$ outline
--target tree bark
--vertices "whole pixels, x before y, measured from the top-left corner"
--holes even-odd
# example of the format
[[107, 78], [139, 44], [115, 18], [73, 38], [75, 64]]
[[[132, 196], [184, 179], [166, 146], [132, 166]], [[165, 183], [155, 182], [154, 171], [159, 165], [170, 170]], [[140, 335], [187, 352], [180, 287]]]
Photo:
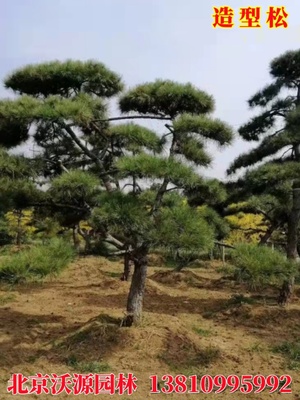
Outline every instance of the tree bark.
[[[165, 177], [162, 184], [159, 189], [156, 196], [151, 212], [153, 216], [157, 211], [161, 205], [165, 192], [166, 194], [168, 184], [171, 183], [169, 179]], [[168, 126], [167, 126], [170, 131], [173, 135], [173, 137], [170, 149], [168, 160], [172, 160], [174, 157], [176, 149], [177, 143], [177, 138], [174, 131]]]
[[285, 280], [280, 290], [279, 296], [278, 299], [278, 303], [280, 306], [284, 306], [288, 304], [288, 303], [291, 299], [293, 291], [294, 283], [294, 277], [292, 277], [288, 280]]
[[272, 225], [260, 239], [259, 245], [261, 246], [266, 244], [271, 237], [273, 233], [278, 227], [279, 226]]
[[62, 125], [65, 130], [72, 139], [77, 145], [90, 159], [94, 161], [102, 175], [102, 181], [105, 187], [108, 192], [112, 192], [114, 190], [111, 183], [111, 180], [107, 173], [101, 160], [91, 151], [85, 146], [77, 136], [75, 132], [71, 129], [70, 125], [63, 123]]
[[79, 242], [77, 234], [78, 234], [78, 227], [76, 226], [75, 225], [72, 229], [72, 233], [74, 246], [77, 251], [79, 248], [80, 242]]
[[128, 281], [129, 277], [130, 277], [131, 267], [131, 258], [129, 253], [127, 251], [124, 255], [124, 269], [123, 274], [121, 278], [122, 281]]
[[129, 327], [140, 322], [142, 313], [144, 292], [147, 274], [148, 260], [148, 248], [143, 245], [133, 253], [134, 268], [134, 272], [132, 278], [131, 285], [127, 302], [127, 314], [123, 322], [123, 326]]
[[[288, 218], [287, 247], [286, 245], [287, 258], [295, 262], [299, 260], [298, 247], [298, 233], [300, 214], [300, 180], [296, 180], [293, 182], [292, 209]], [[278, 305], [284, 306], [290, 301], [293, 291], [295, 277], [291, 276], [288, 280], [285, 280], [281, 288], [278, 300]]]
[[[298, 240], [298, 232], [300, 213], [300, 180], [298, 179], [293, 181], [292, 191], [293, 189], [292, 196], [292, 209], [289, 215], [288, 220], [287, 245], [286, 250], [287, 254], [287, 258], [295, 261], [300, 257], [297, 250]], [[295, 161], [300, 162], [300, 149], [299, 145], [293, 146]], [[300, 106], [300, 86], [298, 86], [297, 91], [297, 95], [296, 106]]]
[[85, 243], [85, 253], [88, 254], [91, 250], [91, 239], [88, 233], [85, 233], [79, 226], [78, 228], [78, 232], [80, 236], [84, 239]]
[[287, 246], [286, 250], [287, 256], [288, 259], [296, 260], [298, 257], [297, 244], [298, 240], [297, 229], [297, 220], [295, 217], [294, 213], [291, 213], [288, 220], [287, 244]]
[[181, 272], [184, 267], [188, 264], [188, 261], [184, 260], [180, 255], [179, 250], [177, 250], [176, 253], [175, 257], [175, 261], [177, 264], [176, 268], [172, 271], [177, 272]]
[[298, 181], [294, 181], [293, 188], [292, 209], [288, 218], [287, 246], [286, 248], [287, 258], [292, 260], [296, 260], [300, 257], [297, 250], [298, 242], [298, 232], [300, 213], [300, 181], [296, 180]]
[[21, 224], [22, 216], [23, 216], [22, 211], [18, 210], [17, 215], [17, 229], [16, 240], [16, 244], [19, 248], [21, 244], [22, 232]]
[[225, 248], [224, 246], [220, 246], [221, 252], [222, 261], [223, 265], [225, 265], [226, 259]]

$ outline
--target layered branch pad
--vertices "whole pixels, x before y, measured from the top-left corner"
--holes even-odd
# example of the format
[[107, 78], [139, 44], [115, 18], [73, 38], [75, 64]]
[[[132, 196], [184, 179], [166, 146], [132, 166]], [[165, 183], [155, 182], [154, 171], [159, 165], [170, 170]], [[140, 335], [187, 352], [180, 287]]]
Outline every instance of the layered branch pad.
[[104, 64], [94, 61], [85, 61], [87, 62], [69, 60], [64, 62], [55, 61], [36, 65], [29, 65], [14, 72], [5, 79], [5, 87], [12, 90], [17, 93], [35, 96], [43, 96], [58, 95], [68, 97], [80, 92], [87, 93], [93, 93], [100, 97], [111, 97], [119, 93], [124, 87], [120, 76], [106, 67]]
[[[269, 71], [273, 82], [263, 88], [250, 98], [248, 103], [251, 108], [258, 107], [262, 109], [260, 113], [238, 129], [239, 134], [244, 140], [251, 141], [260, 141], [260, 144], [254, 149], [246, 153], [239, 156], [231, 165], [227, 172], [229, 174], [236, 172], [239, 168], [253, 166], [271, 156], [274, 158], [281, 151], [283, 154], [278, 161], [287, 162], [294, 160], [300, 144], [299, 128], [300, 114], [299, 110], [300, 106], [300, 51], [289, 51], [272, 60], [270, 64]], [[281, 129], [277, 128], [280, 123]], [[278, 97], [281, 95], [285, 95], [285, 97]], [[287, 90], [290, 92], [286, 95]]]
[[214, 98], [206, 93], [196, 88], [191, 84], [182, 84], [166, 80], [156, 80], [155, 82], [142, 84], [137, 86], [121, 96], [119, 103], [120, 109], [123, 113], [134, 111], [145, 115], [150, 114], [168, 116], [173, 119], [178, 115], [183, 113], [198, 114], [203, 114], [211, 112], [214, 110]]

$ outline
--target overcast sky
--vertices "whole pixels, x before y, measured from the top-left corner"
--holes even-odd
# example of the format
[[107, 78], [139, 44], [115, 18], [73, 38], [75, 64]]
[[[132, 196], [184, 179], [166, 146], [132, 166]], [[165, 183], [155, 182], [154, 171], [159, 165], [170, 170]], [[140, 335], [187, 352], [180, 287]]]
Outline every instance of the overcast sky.
[[[128, 87], [159, 78], [191, 83], [213, 95], [216, 101], [216, 109], [215, 116], [229, 123], [236, 129], [254, 114], [248, 110], [246, 100], [259, 89], [271, 80], [268, 73], [270, 60], [288, 50], [300, 48], [300, 5], [297, 1], [285, 0], [279, 3], [263, 0], [253, 2], [233, 0], [222, 3], [200, 0], [0, 0], [0, 74], [1, 80], [12, 70], [26, 64], [56, 59], [64, 60], [68, 58], [84, 60], [95, 58], [122, 75]], [[223, 179], [227, 167], [237, 155], [249, 148], [249, 144], [237, 139], [232, 146], [220, 152], [214, 147], [209, 148], [214, 154], [213, 167], [205, 174]], [[244, 6], [262, 6], [262, 29], [238, 29], [238, 10]], [[236, 27], [229, 29], [213, 29], [212, 21], [213, 6], [221, 6], [225, 4], [231, 6], [236, 12]], [[289, 14], [287, 29], [269, 29], [265, 23], [267, 6], [284, 6]], [[1, 97], [9, 95], [1, 85], [0, 93]], [[148, 126], [155, 128], [155, 122], [150, 122]]]

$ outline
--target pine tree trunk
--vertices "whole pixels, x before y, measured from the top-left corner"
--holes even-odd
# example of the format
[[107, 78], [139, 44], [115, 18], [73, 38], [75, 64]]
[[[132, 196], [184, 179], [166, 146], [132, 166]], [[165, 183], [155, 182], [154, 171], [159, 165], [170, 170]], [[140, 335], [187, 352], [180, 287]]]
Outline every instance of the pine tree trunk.
[[287, 246], [286, 250], [288, 259], [295, 260], [298, 258], [298, 252], [297, 248], [298, 238], [297, 230], [298, 232], [297, 221], [297, 216], [292, 211], [288, 219], [288, 223], [287, 242]]
[[91, 250], [91, 239], [88, 233], [85, 233], [79, 226], [78, 229], [78, 234], [84, 239], [85, 243], [85, 254], [89, 254]]
[[22, 211], [18, 210], [17, 215], [17, 229], [16, 240], [16, 244], [19, 248], [21, 244], [22, 234], [21, 222], [23, 214], [22, 215]]
[[294, 181], [293, 188], [292, 209], [289, 216], [288, 221], [287, 244], [287, 258], [293, 260], [298, 260], [299, 256], [297, 248], [298, 244], [298, 232], [300, 213], [300, 181]]
[[78, 234], [78, 227], [74, 226], [72, 230], [73, 241], [75, 249], [78, 250], [80, 242], [79, 244], [79, 242], [77, 234]]
[[108, 177], [106, 176], [105, 175], [102, 179], [104, 186], [109, 193], [113, 192], [113, 187]]
[[[292, 209], [288, 218], [287, 246], [286, 250], [287, 254], [287, 258], [292, 260], [296, 260], [300, 257], [297, 250], [298, 240], [298, 232], [300, 212], [300, 180], [294, 180], [292, 188], [293, 191], [292, 196]], [[299, 145], [293, 146], [293, 150], [295, 161], [300, 162], [300, 150]], [[296, 106], [298, 107], [300, 104], [300, 88], [298, 85], [297, 89], [297, 93]]]
[[278, 299], [278, 304], [281, 306], [286, 306], [291, 299], [291, 297], [293, 292], [294, 282], [294, 277], [292, 277], [288, 280], [285, 280], [280, 290], [280, 293]]
[[278, 226], [272, 225], [260, 239], [259, 245], [265, 245], [271, 237], [273, 233]]
[[91, 252], [92, 245], [91, 247], [91, 241], [88, 235], [86, 235], [85, 238], [85, 253], [88, 254]]
[[[287, 252], [287, 258], [291, 260], [296, 262], [299, 258], [298, 249], [298, 233], [300, 214], [300, 181], [296, 180], [298, 181], [294, 181], [293, 186], [292, 209], [288, 218], [287, 246], [286, 250]], [[292, 295], [294, 284], [295, 277], [291, 276], [289, 280], [285, 280], [281, 288], [278, 300], [278, 305], [285, 306], [290, 300]]]
[[226, 259], [225, 251], [225, 247], [224, 246], [220, 246], [222, 255], [222, 261], [223, 265], [225, 265]]
[[124, 256], [124, 270], [121, 279], [123, 281], [128, 281], [130, 275], [131, 269], [131, 258], [129, 253], [125, 253]]
[[172, 271], [177, 272], [181, 272], [183, 268], [187, 265], [187, 261], [184, 260], [180, 255], [179, 251], [177, 250], [175, 258], [175, 260], [177, 264], [176, 268]]
[[147, 274], [148, 260], [147, 256], [148, 250], [145, 246], [141, 246], [137, 251], [133, 253], [134, 259], [134, 272], [132, 278], [130, 290], [127, 302], [127, 315], [122, 325], [129, 327], [140, 322], [142, 312], [144, 293]]

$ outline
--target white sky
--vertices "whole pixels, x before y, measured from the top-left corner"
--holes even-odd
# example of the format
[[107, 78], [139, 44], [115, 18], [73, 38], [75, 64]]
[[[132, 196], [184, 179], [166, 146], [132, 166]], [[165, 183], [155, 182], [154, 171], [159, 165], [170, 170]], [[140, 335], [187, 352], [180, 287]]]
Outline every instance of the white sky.
[[[158, 78], [174, 80], [180, 82], [190, 82], [213, 95], [216, 101], [216, 116], [230, 124], [236, 129], [253, 115], [249, 110], [246, 102], [249, 97], [271, 80], [268, 74], [269, 63], [272, 59], [286, 51], [300, 48], [300, 2], [288, 0], [278, 3], [266, 0], [258, 0], [254, 2], [231, 0], [225, 3], [194, 0], [0, 0], [0, 78], [2, 79], [12, 70], [26, 64], [57, 59], [96, 59], [122, 75], [128, 87]], [[229, 5], [235, 10], [237, 25], [239, 7], [262, 6], [262, 29], [241, 29], [237, 26], [228, 30], [212, 28], [213, 6]], [[249, 144], [237, 139], [232, 146], [220, 152], [214, 146], [209, 149], [215, 155], [213, 165], [205, 174], [223, 179], [227, 168], [235, 157], [249, 148]], [[267, 6], [284, 6], [289, 14], [287, 29], [269, 29], [265, 23]], [[9, 96], [1, 86], [0, 96]], [[148, 127], [156, 128], [155, 123], [149, 122]]]

